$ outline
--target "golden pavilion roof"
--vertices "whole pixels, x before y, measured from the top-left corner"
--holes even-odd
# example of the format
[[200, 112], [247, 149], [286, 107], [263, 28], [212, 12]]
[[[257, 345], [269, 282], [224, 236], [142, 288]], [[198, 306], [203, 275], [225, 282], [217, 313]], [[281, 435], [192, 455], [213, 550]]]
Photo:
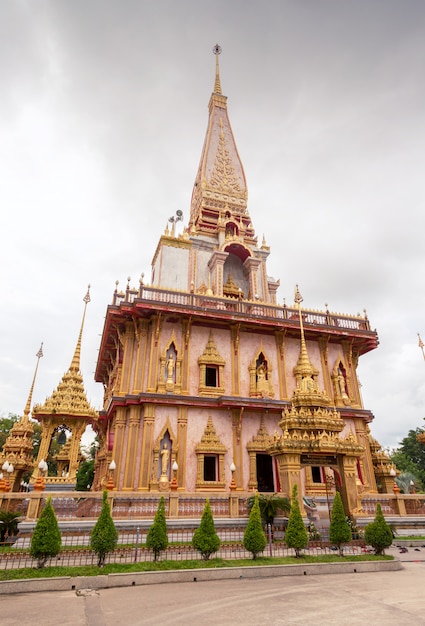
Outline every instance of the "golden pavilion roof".
[[42, 405], [35, 405], [32, 412], [35, 419], [42, 415], [52, 415], [72, 417], [97, 417], [98, 413], [89, 403], [87, 399], [82, 376], [80, 369], [80, 363], [81, 343], [87, 304], [90, 300], [89, 292], [88, 290], [84, 300], [85, 304], [82, 322], [74, 354], [69, 368], [62, 378], [55, 391], [46, 400]]

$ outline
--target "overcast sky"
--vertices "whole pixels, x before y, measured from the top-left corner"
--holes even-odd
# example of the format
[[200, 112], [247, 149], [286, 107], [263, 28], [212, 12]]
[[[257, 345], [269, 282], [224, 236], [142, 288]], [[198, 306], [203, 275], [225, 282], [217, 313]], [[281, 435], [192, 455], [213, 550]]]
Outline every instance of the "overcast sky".
[[366, 307], [372, 327], [379, 331], [380, 347], [361, 358], [358, 371], [365, 405], [375, 416], [371, 431], [383, 446], [394, 446], [413, 428], [425, 426], [425, 363], [418, 345], [417, 331], [425, 334], [425, 188], [425, 3], [421, 0], [255, 0], [154, 0], [0, 0], [0, 126], [1, 286], [0, 415], [22, 414], [29, 393], [41, 340], [45, 344], [32, 400], [41, 403], [51, 394], [70, 365], [81, 321], [87, 284], [92, 285], [82, 345], [81, 367], [89, 401], [100, 410], [103, 390], [93, 377], [107, 303], [111, 302], [116, 279], [124, 289], [128, 275], [135, 287], [142, 272], [150, 279], [150, 262], [168, 218], [180, 208], [187, 224], [191, 194], [205, 134], [215, 69], [214, 43], [222, 45], [220, 60], [222, 91], [228, 98], [229, 116], [247, 178], [251, 219], [261, 242], [263, 232], [271, 249], [268, 273], [281, 281], [278, 299], [293, 303], [294, 284], [299, 283], [305, 307], [355, 315]]

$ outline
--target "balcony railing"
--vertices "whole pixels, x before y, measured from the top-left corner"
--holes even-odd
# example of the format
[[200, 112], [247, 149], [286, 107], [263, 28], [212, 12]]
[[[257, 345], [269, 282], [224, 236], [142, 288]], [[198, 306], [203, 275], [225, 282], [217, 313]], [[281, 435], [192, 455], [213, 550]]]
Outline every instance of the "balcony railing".
[[[214, 311], [219, 315], [229, 313], [268, 320], [277, 319], [291, 321], [296, 325], [299, 318], [299, 313], [297, 308], [271, 304], [255, 301], [226, 297], [222, 297], [162, 289], [141, 285], [139, 289], [127, 288], [125, 292], [115, 291], [112, 304], [116, 306], [144, 302], [175, 308], [188, 308], [201, 311]], [[370, 324], [367, 316], [351, 316], [306, 309], [302, 309], [303, 323], [308, 325], [331, 326], [343, 329], [362, 331], [371, 331]]]

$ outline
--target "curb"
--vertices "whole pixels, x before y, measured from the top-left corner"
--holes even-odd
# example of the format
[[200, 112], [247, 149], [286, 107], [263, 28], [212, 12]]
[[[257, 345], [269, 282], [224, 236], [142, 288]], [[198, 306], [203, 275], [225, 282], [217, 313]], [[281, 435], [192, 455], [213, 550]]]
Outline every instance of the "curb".
[[403, 569], [402, 564], [397, 558], [392, 561], [376, 561], [332, 563], [252, 566], [228, 568], [197, 569], [123, 573], [94, 576], [43, 578], [0, 581], [0, 595], [49, 591], [90, 590], [169, 583], [198, 582], [232, 579], [246, 579], [291, 576], [297, 576], [395, 571]]

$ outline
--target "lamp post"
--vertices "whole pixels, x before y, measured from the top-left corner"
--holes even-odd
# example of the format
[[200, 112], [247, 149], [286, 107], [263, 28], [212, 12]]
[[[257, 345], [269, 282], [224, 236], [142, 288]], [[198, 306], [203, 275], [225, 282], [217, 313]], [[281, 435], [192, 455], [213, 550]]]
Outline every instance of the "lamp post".
[[6, 480], [8, 488], [7, 491], [11, 491], [12, 488], [13, 490], [13, 480], [11, 485], [12, 475], [15, 470], [15, 469], [12, 464], [13, 463], [9, 463], [9, 467], [7, 469], [7, 475], [8, 473], [7, 482]]
[[114, 472], [116, 469], [116, 464], [114, 460], [112, 460], [109, 466], [109, 478], [106, 487], [108, 491], [112, 491], [115, 487], [114, 480]]
[[390, 475], [392, 476], [394, 480], [393, 487], [393, 492], [396, 494], [400, 492], [400, 489], [395, 480], [395, 478], [397, 474], [395, 469], [394, 466], [392, 466], [390, 471]]
[[[7, 471], [9, 466], [9, 462], [6, 460], [3, 464], [1, 470], [2, 468], [2, 491], [7, 492], [9, 491], [9, 487], [10, 487], [7, 480]], [[4, 478], [3, 471], [6, 475], [6, 478]]]
[[234, 474], [236, 470], [236, 467], [233, 461], [232, 462], [230, 466], [230, 469], [232, 477], [230, 485], [230, 490], [233, 491], [236, 489], [236, 484], [234, 478]]
[[170, 486], [171, 490], [176, 491], [178, 487], [177, 477], [178, 465], [175, 459], [172, 465], [173, 477]]
[[48, 466], [46, 461], [43, 459], [39, 462], [38, 467], [39, 471], [39, 475], [36, 480], [34, 486], [34, 490], [37, 491], [44, 491], [45, 487], [45, 483], [44, 478], [48, 470]]

